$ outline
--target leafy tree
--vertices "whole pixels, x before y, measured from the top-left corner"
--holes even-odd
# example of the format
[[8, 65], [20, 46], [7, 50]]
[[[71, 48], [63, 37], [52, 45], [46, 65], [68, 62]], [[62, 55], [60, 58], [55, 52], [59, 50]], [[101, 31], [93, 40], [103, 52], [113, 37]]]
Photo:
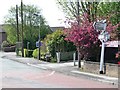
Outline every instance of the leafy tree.
[[[41, 14], [41, 10], [37, 9], [39, 8], [33, 5], [23, 5], [23, 23], [24, 29], [23, 27], [24, 43], [24, 47], [26, 47], [27, 42], [30, 42], [30, 49], [34, 49], [35, 47], [35, 43], [38, 39], [38, 33], [40, 29], [41, 39], [44, 39], [46, 35], [46, 34], [51, 33], [50, 30], [49, 26], [46, 25], [46, 23], [45, 18], [41, 15], [39, 14]], [[17, 36], [16, 23], [16, 9], [15, 7], [11, 7], [10, 11], [9, 9], [9, 13], [5, 18], [5, 25], [6, 23], [5, 29], [8, 35], [8, 38], [7, 38], [10, 43], [15, 44], [17, 40]], [[19, 18], [19, 31], [20, 41], [22, 37], [21, 38], [22, 34], [21, 29], [21, 6], [19, 6], [18, 9], [19, 15], [18, 20]], [[39, 17], [35, 16], [34, 14], [37, 14], [41, 16]]]
[[[89, 21], [96, 21], [96, 19], [107, 19], [107, 20], [112, 22], [113, 25], [119, 24], [120, 22], [120, 2], [89, 2], [87, 1], [83, 2], [80, 0], [72, 1], [74, 0], [57, 0], [57, 3], [58, 5], [63, 11], [66, 15], [68, 17], [71, 19], [76, 19], [80, 22], [81, 22], [81, 18], [78, 16], [84, 15], [82, 14], [87, 13], [88, 17], [87, 17]], [[113, 34], [117, 34], [119, 32], [115, 32], [114, 30]], [[79, 14], [78, 12], [79, 10]]]
[[[106, 19], [111, 21], [113, 25], [115, 25], [120, 24], [120, 2], [102, 2], [101, 4], [100, 2], [98, 9], [98, 13], [97, 13], [99, 17]], [[112, 32], [111, 35], [111, 37], [112, 35], [111, 40], [118, 40], [118, 36], [120, 35], [119, 32], [120, 34], [120, 26], [119, 28]]]
[[115, 25], [119, 23], [120, 21], [120, 13], [119, 15], [120, 11], [120, 2], [102, 2], [101, 4], [100, 2], [98, 9], [98, 14], [97, 12], [98, 16], [111, 20], [111, 22]]
[[58, 30], [54, 32], [54, 33], [47, 35], [46, 40], [46, 44], [50, 53], [52, 54], [52, 57], [55, 57], [56, 52], [63, 52], [68, 51], [66, 52], [70, 51], [74, 51], [76, 48], [73, 44], [73, 43], [65, 41], [64, 38], [65, 38], [63, 30]]
[[[86, 13], [90, 16], [88, 18], [89, 20], [90, 21], [94, 21], [96, 19], [97, 9], [97, 8], [99, 4], [99, 2], [89, 2], [85, 1], [87, 2], [82, 2], [81, 0], [77, 0], [77, 2], [72, 0], [57, 0], [57, 3], [59, 7], [60, 8], [64, 11], [62, 12], [66, 12], [65, 13], [68, 18], [74, 18], [72, 19], [76, 18], [79, 19], [77, 18], [81, 19], [78, 17], [84, 13]], [[79, 16], [78, 13], [78, 9], [79, 11]]]

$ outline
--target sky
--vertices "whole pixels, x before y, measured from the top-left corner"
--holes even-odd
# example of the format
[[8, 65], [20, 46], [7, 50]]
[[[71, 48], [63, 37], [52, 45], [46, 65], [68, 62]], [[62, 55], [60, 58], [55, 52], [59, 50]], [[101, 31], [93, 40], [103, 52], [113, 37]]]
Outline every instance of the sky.
[[[47, 24], [51, 26], [51, 27], [60, 26], [64, 26], [64, 22], [65, 18], [64, 14], [58, 7], [56, 3], [56, 0], [23, 0], [24, 5], [25, 4], [34, 5], [38, 7], [40, 9], [42, 9], [42, 14], [45, 18], [47, 22]], [[21, 1], [22, 0], [1, 0], [0, 7], [0, 24], [3, 24], [4, 22], [4, 18], [7, 14], [8, 16], [8, 11], [12, 5], [13, 6], [20, 5]]]

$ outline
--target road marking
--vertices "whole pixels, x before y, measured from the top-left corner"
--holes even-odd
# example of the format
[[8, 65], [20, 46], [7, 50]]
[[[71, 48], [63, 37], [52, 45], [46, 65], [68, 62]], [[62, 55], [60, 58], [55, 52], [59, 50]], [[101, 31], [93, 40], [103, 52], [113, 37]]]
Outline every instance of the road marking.
[[39, 68], [46, 70], [48, 68], [42, 67], [35, 65], [28, 63], [27, 64], [27, 65]]
[[51, 73], [46, 76], [52, 76], [55, 72], [56, 71], [52, 71]]
[[[34, 67], [41, 68], [45, 70], [48, 68], [43, 67], [39, 67], [39, 66], [28, 63], [26, 64]], [[56, 71], [52, 71], [51, 73], [45, 76], [42, 77], [47, 77], [52, 76], [55, 72]]]

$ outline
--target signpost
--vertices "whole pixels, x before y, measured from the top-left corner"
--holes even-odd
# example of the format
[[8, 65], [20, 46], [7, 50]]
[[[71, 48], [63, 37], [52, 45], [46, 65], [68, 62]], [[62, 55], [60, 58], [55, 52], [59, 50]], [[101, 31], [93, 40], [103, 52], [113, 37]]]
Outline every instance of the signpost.
[[107, 42], [110, 37], [109, 33], [106, 31], [106, 25], [107, 27], [106, 20], [100, 20], [102, 21], [95, 22], [93, 26], [94, 26], [96, 30], [101, 32], [99, 36], [98, 35], [98, 40], [99, 38], [102, 43], [101, 53], [100, 64], [100, 70], [99, 70], [101, 75], [102, 73], [103, 75], [103, 71], [104, 59], [104, 54], [105, 46], [105, 42]]
[[40, 44], [38, 40], [36, 43], [36, 47], [39, 47], [39, 43], [40, 45], [41, 47], [42, 45], [41, 41]]

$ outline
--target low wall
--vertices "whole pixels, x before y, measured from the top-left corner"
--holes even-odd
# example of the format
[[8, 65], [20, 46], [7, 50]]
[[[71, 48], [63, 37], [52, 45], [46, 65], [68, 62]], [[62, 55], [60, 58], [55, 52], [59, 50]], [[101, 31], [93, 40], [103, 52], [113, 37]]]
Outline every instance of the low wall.
[[10, 46], [12, 47], [4, 47], [3, 46], [2, 51], [7, 52], [15, 52], [15, 46]]
[[73, 59], [73, 55], [74, 51], [72, 52], [60, 52], [60, 61], [74, 60]]
[[[98, 74], [99, 74], [99, 71], [100, 63], [98, 62], [84, 61], [83, 70], [87, 72]], [[116, 64], [106, 63], [106, 74], [107, 76], [118, 77], [118, 65]]]

